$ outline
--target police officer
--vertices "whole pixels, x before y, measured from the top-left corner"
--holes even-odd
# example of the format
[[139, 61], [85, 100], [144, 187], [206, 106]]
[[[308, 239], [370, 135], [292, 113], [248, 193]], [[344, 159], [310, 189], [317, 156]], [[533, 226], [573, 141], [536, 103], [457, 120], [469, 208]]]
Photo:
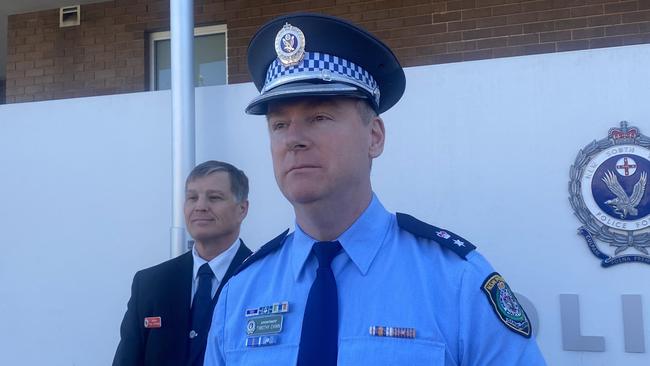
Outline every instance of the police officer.
[[204, 365], [403, 365], [544, 365], [527, 316], [506, 282], [466, 239], [403, 214], [388, 212], [371, 189], [370, 174], [372, 161], [382, 153], [386, 129], [380, 115], [400, 100], [406, 85], [403, 70], [391, 50], [374, 36], [341, 19], [315, 14], [295, 14], [280, 17], [264, 25], [252, 38], [248, 51], [249, 70], [260, 93], [246, 108], [248, 114], [266, 115], [275, 175], [279, 188], [294, 208], [296, 224], [293, 232], [284, 232], [247, 259], [224, 289], [213, 316]]

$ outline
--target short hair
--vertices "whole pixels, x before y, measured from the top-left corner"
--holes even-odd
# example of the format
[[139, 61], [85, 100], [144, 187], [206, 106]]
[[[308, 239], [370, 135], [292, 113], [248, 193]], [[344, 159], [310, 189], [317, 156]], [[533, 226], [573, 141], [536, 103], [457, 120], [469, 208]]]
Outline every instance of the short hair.
[[357, 110], [362, 121], [366, 126], [374, 118], [378, 116], [378, 114], [367, 99], [358, 99], [356, 104]]
[[231, 191], [238, 202], [242, 202], [248, 199], [249, 188], [248, 179], [243, 171], [228, 163], [214, 160], [209, 160], [198, 165], [190, 172], [186, 180], [185, 187], [192, 181], [198, 178], [205, 177], [216, 172], [225, 172], [229, 175], [231, 186]]

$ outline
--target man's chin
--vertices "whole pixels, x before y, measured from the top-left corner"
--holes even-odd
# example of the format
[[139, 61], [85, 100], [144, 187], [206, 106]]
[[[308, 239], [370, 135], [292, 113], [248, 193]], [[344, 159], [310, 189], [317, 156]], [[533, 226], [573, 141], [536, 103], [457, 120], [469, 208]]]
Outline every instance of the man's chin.
[[317, 202], [322, 199], [322, 193], [312, 189], [294, 189], [283, 192], [286, 199], [293, 205], [306, 205]]

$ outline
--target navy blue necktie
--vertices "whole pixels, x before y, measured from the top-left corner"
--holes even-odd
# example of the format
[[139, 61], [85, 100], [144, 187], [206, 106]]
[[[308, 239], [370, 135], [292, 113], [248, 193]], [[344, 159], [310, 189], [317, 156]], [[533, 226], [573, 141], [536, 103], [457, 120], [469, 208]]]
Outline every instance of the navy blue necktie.
[[303, 320], [297, 366], [335, 366], [337, 362], [338, 346], [338, 298], [336, 282], [331, 267], [331, 262], [341, 249], [340, 242], [318, 242], [314, 244], [312, 250], [319, 262], [319, 266], [316, 273], [316, 277], [311, 287], [307, 301]]
[[[210, 307], [212, 298], [211, 294], [212, 288], [212, 281], [214, 274], [208, 263], [204, 263], [199, 269], [197, 274], [199, 279], [197, 289], [193, 299], [191, 310], [191, 327], [190, 338], [191, 340], [195, 339], [199, 332], [203, 331], [203, 327], [201, 323]], [[191, 341], [190, 344], [190, 349], [198, 345]]]

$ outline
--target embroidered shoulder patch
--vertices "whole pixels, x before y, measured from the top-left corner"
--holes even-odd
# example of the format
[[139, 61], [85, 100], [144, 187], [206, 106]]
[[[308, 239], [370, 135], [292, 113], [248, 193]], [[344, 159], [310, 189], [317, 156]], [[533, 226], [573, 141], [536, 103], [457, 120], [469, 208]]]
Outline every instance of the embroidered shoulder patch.
[[496, 272], [494, 272], [487, 277], [482, 286], [482, 288], [500, 321], [506, 325], [511, 330], [529, 339], [532, 333], [529, 319], [523, 308], [519, 303], [516, 297], [501, 275]]

